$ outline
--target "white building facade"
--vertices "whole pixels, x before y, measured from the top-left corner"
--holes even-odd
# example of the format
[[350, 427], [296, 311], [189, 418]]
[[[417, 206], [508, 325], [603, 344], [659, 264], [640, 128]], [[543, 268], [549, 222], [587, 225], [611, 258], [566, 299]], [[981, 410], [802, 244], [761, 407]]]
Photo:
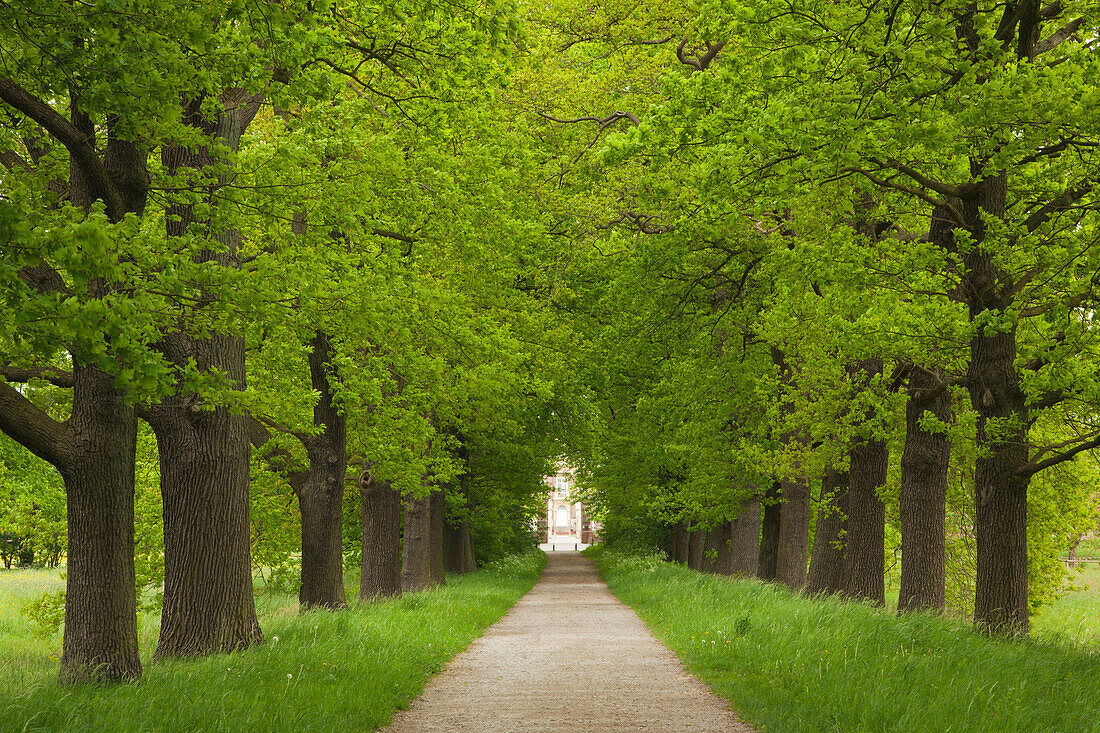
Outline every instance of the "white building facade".
[[575, 542], [585, 544], [592, 544], [598, 541], [598, 523], [594, 523], [586, 514], [583, 504], [572, 494], [575, 483], [575, 472], [565, 465], [559, 463], [555, 474], [546, 477], [545, 481], [549, 489], [544, 527], [540, 527], [546, 542]]

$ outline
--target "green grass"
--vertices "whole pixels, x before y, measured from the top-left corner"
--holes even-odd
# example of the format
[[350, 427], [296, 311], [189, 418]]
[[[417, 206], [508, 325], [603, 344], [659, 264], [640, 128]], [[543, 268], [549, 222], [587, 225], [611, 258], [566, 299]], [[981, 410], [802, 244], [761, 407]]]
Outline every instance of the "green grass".
[[1042, 608], [1036, 617], [1032, 619], [1032, 632], [1038, 639], [1067, 644], [1085, 645], [1100, 650], [1100, 567], [1091, 563], [1075, 576], [1074, 583], [1081, 589], [1070, 593]]
[[57, 570], [31, 569], [8, 570], [0, 569], [0, 700], [11, 690], [18, 690], [33, 684], [44, 676], [56, 675], [60, 650], [60, 636], [55, 642], [46, 642], [33, 638], [30, 624], [20, 611], [22, 603], [48, 592], [52, 593], [64, 589], [64, 583]]
[[963, 731], [967, 732], [1100, 731], [1100, 651], [1041, 640], [1005, 642], [975, 633], [965, 622], [919, 613], [900, 618], [865, 604], [802, 597], [776, 585], [702, 574], [653, 559], [627, 557], [608, 551], [594, 553], [601, 575], [619, 598], [634, 608], [655, 634], [719, 695], [727, 699], [741, 716], [764, 731]]
[[[134, 684], [61, 688], [56, 682], [57, 666], [45, 648], [32, 649], [17, 661], [23, 672], [0, 677], [0, 731], [319, 731], [370, 730], [388, 723], [396, 709], [407, 707], [431, 675], [494, 623], [534, 584], [545, 560], [543, 553], [534, 551], [466, 576], [449, 576], [445, 586], [381, 603], [352, 605], [347, 611], [298, 613], [293, 598], [269, 596], [256, 599], [268, 643], [244, 652], [150, 665], [146, 660], [155, 635], [147, 622], [141, 638], [146, 671], [142, 680]], [[8, 629], [13, 624], [8, 592], [0, 587], [4, 604], [0, 618], [0, 667], [17, 648]], [[13, 581], [0, 575], [0, 582], [10, 586]], [[45, 589], [18, 593], [35, 595]]]

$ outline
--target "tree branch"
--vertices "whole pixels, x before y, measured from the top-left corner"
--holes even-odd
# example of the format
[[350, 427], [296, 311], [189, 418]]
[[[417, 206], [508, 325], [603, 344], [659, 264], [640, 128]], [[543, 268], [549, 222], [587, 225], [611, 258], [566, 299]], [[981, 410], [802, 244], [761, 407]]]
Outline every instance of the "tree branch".
[[111, 183], [105, 167], [95, 152], [93, 141], [88, 139], [79, 129], [48, 105], [32, 95], [10, 78], [0, 76], [0, 99], [42, 127], [68, 150], [70, 155], [87, 177], [94, 197], [102, 200], [106, 206], [106, 212], [111, 221], [119, 221], [125, 213], [120, 196]]
[[535, 113], [546, 119], [563, 124], [571, 124], [588, 121], [595, 122], [599, 124], [601, 130], [620, 119], [628, 119], [636, 126], [640, 126], [640, 121], [638, 117], [632, 113], [623, 111], [616, 111], [605, 117], [587, 116], [570, 119], [565, 119], [557, 118], [539, 111]]
[[60, 423], [36, 406], [21, 393], [10, 385], [0, 381], [0, 430], [39, 457], [60, 469], [67, 467], [70, 457], [63, 447], [68, 431], [66, 424]]
[[371, 230], [373, 235], [393, 239], [407, 243], [412, 244], [416, 243], [416, 239], [407, 235], [392, 231], [375, 228]]
[[73, 388], [73, 374], [53, 367], [21, 368], [12, 366], [4, 363], [0, 368], [0, 376], [10, 383], [25, 383], [33, 379], [40, 379], [61, 388]]
[[706, 49], [702, 55], [697, 58], [686, 57], [685, 50], [688, 38], [684, 38], [677, 46], [675, 50], [676, 56], [681, 63], [692, 67], [700, 71], [706, 70], [717, 55], [722, 49], [726, 45], [726, 41], [720, 41], [714, 44], [707, 42]]
[[1091, 192], [1094, 187], [1094, 183], [1090, 181], [1074, 189], [1067, 190], [1060, 195], [1043, 206], [1025, 220], [1024, 225], [1030, 234], [1045, 223], [1057, 213], [1065, 210]]
[[[290, 470], [288, 467], [293, 459], [292, 454], [284, 448], [276, 447], [268, 452], [265, 457], [265, 462], [269, 470], [285, 477], [295, 493], [299, 492], [311, 473], [311, 469], [297, 470]], [[291, 435], [298, 438], [305, 446], [310, 437], [302, 433], [290, 430], [267, 418], [249, 415], [246, 421], [250, 441], [253, 447], [260, 448], [264, 446], [271, 440], [272, 436], [267, 426], [279, 432]]]
[[[1100, 434], [1087, 441], [1078, 445], [1071, 449], [1055, 455], [1041, 461], [1032, 461], [1015, 470], [1016, 475], [1022, 477], [1029, 477], [1045, 469], [1071, 459], [1079, 453], [1100, 446]], [[1037, 455], [1041, 455], [1050, 448], [1039, 450]]]

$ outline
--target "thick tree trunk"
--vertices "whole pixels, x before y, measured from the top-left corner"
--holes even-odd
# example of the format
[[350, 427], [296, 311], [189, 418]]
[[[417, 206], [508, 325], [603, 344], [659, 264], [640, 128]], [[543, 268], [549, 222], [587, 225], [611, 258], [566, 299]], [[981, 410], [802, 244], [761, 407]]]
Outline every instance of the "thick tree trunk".
[[695, 570], [703, 570], [706, 533], [698, 524], [693, 524], [689, 531], [689, 549], [688, 568]]
[[733, 575], [733, 558], [731, 541], [732, 533], [732, 520], [724, 520], [714, 530], [716, 537], [716, 555], [713, 572], [728, 576]]
[[64, 632], [60, 676], [67, 683], [139, 678], [142, 669], [138, 653], [134, 556], [134, 490], [137, 420], [122, 393], [113, 386], [114, 378], [92, 367], [75, 367], [73, 409], [69, 422], [72, 460], [62, 470], [67, 494], [68, 541]]
[[729, 523], [721, 523], [704, 531], [703, 544], [703, 555], [700, 569], [705, 572], [712, 573], [719, 573], [719, 559], [721, 552], [721, 545], [724, 539], [729, 539], [723, 536], [722, 526]]
[[902, 546], [899, 611], [924, 610], [942, 611], [945, 606], [945, 534], [946, 490], [951, 447], [946, 434], [927, 432], [918, 423], [926, 410], [946, 425], [953, 421], [950, 396], [946, 390], [937, 388], [945, 377], [942, 369], [932, 373], [916, 367], [909, 376], [909, 399], [906, 409], [906, 436], [900, 468], [899, 499]]
[[[154, 657], [183, 656], [241, 649], [264, 641], [256, 617], [251, 578], [249, 511], [249, 466], [250, 444], [245, 417], [226, 408], [198, 409], [203, 397], [189, 393], [174, 395], [146, 410], [146, 418], [156, 434], [160, 459], [165, 541], [165, 583], [161, 635]], [[185, 329], [165, 336], [157, 346], [181, 374], [194, 365], [202, 374], [219, 373], [238, 391], [246, 388], [244, 339], [220, 332], [207, 338], [197, 339]], [[201, 98], [184, 99], [184, 122], [236, 152], [243, 132], [258, 110], [260, 98], [239, 90], [229, 90], [221, 98], [225, 110], [208, 117]], [[239, 265], [240, 232], [221, 229], [211, 221], [197, 222], [193, 203], [177, 202], [167, 208], [166, 231], [170, 239], [187, 236], [193, 224], [201, 224], [220, 247], [200, 253], [196, 258], [233, 269]], [[195, 173], [220, 162], [211, 148], [168, 145], [162, 149], [162, 161], [169, 174]], [[228, 183], [228, 174], [220, 175], [217, 185]]]
[[742, 502], [740, 511], [730, 523], [730, 573], [735, 576], [748, 577], [756, 577], [759, 567], [761, 519], [761, 504], [758, 497], [754, 496]]
[[[249, 518], [249, 440], [244, 417], [221, 407], [211, 410], [191, 410], [192, 395], [173, 396], [148, 411], [148, 420], [158, 439], [164, 519], [165, 563], [164, 600], [160, 637], [154, 657], [183, 656], [239, 650], [264, 640], [256, 618], [251, 575]], [[201, 350], [197, 343], [188, 351], [201, 354], [200, 368], [219, 367], [243, 387], [244, 341], [225, 336], [214, 336]]]
[[469, 496], [469, 484], [473, 461], [473, 455], [465, 443], [460, 440], [460, 447], [456, 455], [465, 463], [465, 472], [458, 481], [457, 489], [465, 500], [466, 510], [454, 526], [449, 522], [444, 524], [444, 571], [456, 574], [463, 574], [476, 571], [476, 564], [473, 555], [473, 547], [469, 519], [469, 512], [471, 508]]
[[[888, 450], [883, 439], [863, 438], [856, 441], [850, 449], [847, 537], [845, 560], [847, 575], [846, 594], [853, 598], [869, 600], [879, 605], [885, 605], [884, 575], [885, 571], [885, 509], [878, 492], [886, 481]], [[874, 358], [861, 361], [851, 367], [853, 384], [859, 389], [866, 390], [874, 377], [881, 375], [883, 368], [882, 359]], [[868, 421], [875, 417], [873, 410], [869, 410], [866, 416]]]
[[362, 555], [361, 582], [359, 596], [361, 600], [372, 600], [401, 594], [401, 497], [389, 482], [376, 480], [365, 472], [360, 478], [362, 529]]
[[[997, 326], [978, 325], [970, 343], [971, 355], [966, 384], [977, 416], [977, 457], [975, 469], [976, 555], [975, 623], [993, 633], [1028, 634], [1027, 528], [1027, 492], [1030, 476], [1024, 469], [1029, 460], [1029, 412], [1015, 364], [1017, 354], [1015, 323], [1004, 330]], [[980, 181], [976, 195], [964, 202], [964, 211], [975, 245], [965, 256], [966, 278], [961, 287], [968, 305], [971, 322], [979, 321], [988, 314], [1001, 315], [1012, 305], [1014, 282], [1012, 275], [996, 265], [993, 255], [984, 249], [986, 215], [1004, 216], [1008, 177], [1003, 173]], [[980, 162], [972, 164], [973, 173], [980, 170]]]
[[848, 574], [845, 562], [847, 535], [848, 489], [848, 475], [829, 468], [824, 478], [821, 493], [821, 507], [818, 514], [811, 561], [808, 574], [807, 589], [808, 593], [840, 593], [846, 591]]
[[[1028, 462], [1029, 447], [1026, 426], [1027, 410], [1014, 367], [1016, 347], [1014, 329], [1006, 333], [979, 335], [973, 340], [969, 380], [979, 386], [970, 388], [972, 403], [979, 413], [977, 434], [979, 453], [975, 468], [976, 553], [975, 622], [992, 632], [1024, 635], [1028, 634], [1027, 525], [1027, 492], [1030, 477], [1016, 472]], [[990, 436], [988, 428], [990, 419], [1014, 420], [1014, 425], [999, 428], [996, 437]]]
[[775, 579], [793, 589], [800, 589], [806, 584], [809, 535], [809, 521], [810, 495], [808, 483], [802, 480], [783, 480], [780, 488], [783, 504], [780, 520]]
[[474, 544], [472, 534], [469, 530], [469, 521], [463, 523], [465, 543], [463, 559], [463, 570], [460, 572], [467, 573], [477, 571], [477, 565]]
[[845, 559], [847, 574], [846, 594], [852, 598], [869, 600], [878, 605], [885, 605], [884, 577], [885, 573], [885, 509], [877, 490], [885, 484], [888, 458], [888, 449], [882, 440], [865, 440], [853, 446], [850, 453], [847, 536]]
[[776, 580], [779, 542], [779, 534], [782, 516], [782, 504], [780, 500], [780, 484], [777, 480], [765, 492], [762, 518], [758, 567], [758, 577], [763, 580]]
[[690, 535], [684, 522], [677, 522], [672, 527], [672, 533], [673, 549], [672, 558], [673, 562], [687, 565], [689, 558], [689, 553]]
[[469, 530], [467, 520], [461, 520], [456, 527], [448, 522], [444, 524], [443, 552], [445, 573], [460, 574], [467, 572], [466, 567], [465, 554], [468, 541]]
[[302, 570], [299, 600], [301, 608], [341, 608], [347, 604], [343, 579], [343, 552], [342, 531], [344, 483], [347, 469], [346, 446], [346, 418], [337, 408], [329, 379], [336, 379], [332, 362], [334, 350], [327, 336], [319, 331], [310, 342], [309, 365], [313, 389], [321, 395], [314, 409], [314, 425], [324, 428], [321, 434], [310, 437], [305, 441], [310, 468], [308, 477], [297, 490], [302, 520]]
[[403, 592], [416, 592], [431, 586], [431, 499], [430, 495], [419, 499], [413, 498], [406, 499], [402, 549], [401, 587]]
[[444, 546], [445, 502], [444, 489], [440, 488], [430, 494], [430, 534], [429, 557], [429, 571], [430, 583], [432, 586], [445, 583]]
[[340, 608], [347, 605], [343, 577], [342, 507], [347, 466], [346, 451], [346, 418], [337, 408], [329, 379], [335, 379], [332, 361], [334, 350], [327, 336], [319, 331], [310, 342], [309, 365], [313, 389], [321, 395], [314, 409], [314, 425], [324, 428], [322, 433], [305, 439], [309, 464], [309, 475], [297, 490], [302, 522], [302, 564], [299, 600], [301, 608]]
[[[142, 670], [137, 648], [134, 555], [134, 489], [137, 422], [133, 411], [111, 376], [87, 364], [77, 349], [73, 351], [71, 418], [61, 424], [33, 404], [19, 390], [0, 379], [0, 430], [52, 465], [61, 473], [65, 484], [68, 537], [65, 618], [60, 677], [63, 684], [139, 678]], [[88, 210], [97, 199], [104, 201], [108, 219], [115, 223], [128, 213], [143, 216], [149, 184], [146, 149], [118, 136], [118, 117], [106, 118], [107, 140], [102, 161], [71, 154], [68, 193], [70, 204]], [[99, 279], [69, 284], [46, 263], [22, 268], [17, 275], [31, 289], [42, 295], [59, 294], [71, 285], [96, 298], [106, 295], [112, 284]], [[91, 118], [80, 109], [80, 89], [70, 88], [69, 101], [72, 137], [94, 142], [96, 131]], [[43, 123], [10, 96], [10, 87], [4, 101]], [[55, 129], [49, 130], [57, 141], [67, 145]]]

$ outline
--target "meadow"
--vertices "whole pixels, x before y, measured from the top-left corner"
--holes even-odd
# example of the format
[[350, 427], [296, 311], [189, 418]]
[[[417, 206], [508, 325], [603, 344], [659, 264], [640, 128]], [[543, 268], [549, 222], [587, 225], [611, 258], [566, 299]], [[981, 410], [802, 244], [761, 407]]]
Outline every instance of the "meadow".
[[[62, 688], [56, 681], [60, 637], [44, 640], [33, 638], [28, 620], [20, 612], [20, 601], [61, 587], [57, 571], [0, 571], [0, 731], [306, 731], [371, 730], [388, 722], [395, 710], [405, 707], [418, 694], [427, 680], [511, 607], [535, 583], [546, 556], [536, 551], [505, 559], [475, 573], [448, 577], [445, 586], [383, 602], [353, 604], [347, 611], [298, 613], [296, 597], [257, 590], [257, 607], [266, 644], [233, 654], [149, 664], [157, 633], [157, 616], [151, 612], [141, 617], [141, 648], [145, 672], [141, 681], [132, 684]], [[350, 582], [357, 573], [349, 573], [349, 598], [358, 590]]]
[[616, 596], [634, 608], [658, 638], [677, 653], [686, 666], [751, 723], [768, 732], [883, 731], [913, 732], [1100, 731], [1100, 646], [1095, 644], [1095, 627], [1100, 614], [1095, 591], [1064, 597], [1037, 620], [1035, 639], [1001, 640], [976, 633], [968, 622], [929, 614], [898, 615], [866, 604], [798, 595], [779, 585], [750, 580], [739, 581], [689, 570], [651, 557], [635, 557], [597, 550], [593, 555], [603, 578]]

